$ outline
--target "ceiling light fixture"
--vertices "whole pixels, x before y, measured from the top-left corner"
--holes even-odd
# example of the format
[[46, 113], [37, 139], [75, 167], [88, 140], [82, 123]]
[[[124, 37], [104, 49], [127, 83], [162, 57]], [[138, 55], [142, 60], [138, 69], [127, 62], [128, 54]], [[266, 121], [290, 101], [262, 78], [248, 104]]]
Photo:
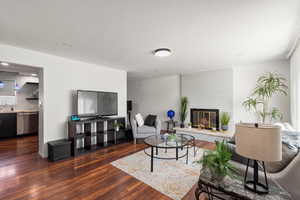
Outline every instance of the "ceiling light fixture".
[[1, 65], [6, 66], [10, 65], [6, 62], [1, 62]]
[[32, 74], [30, 75], [32, 76], [36, 76], [38, 75], [34, 73]]
[[170, 56], [172, 52], [171, 51], [170, 49], [166, 48], [161, 48], [154, 50], [154, 52], [153, 52], [155, 56], [161, 57], [165, 57]]

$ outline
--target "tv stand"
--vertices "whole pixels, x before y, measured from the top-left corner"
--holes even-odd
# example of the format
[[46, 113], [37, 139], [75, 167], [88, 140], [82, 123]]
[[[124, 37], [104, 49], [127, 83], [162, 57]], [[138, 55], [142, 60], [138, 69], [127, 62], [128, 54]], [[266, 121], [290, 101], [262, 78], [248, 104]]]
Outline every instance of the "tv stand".
[[[107, 118], [109, 117], [102, 118], [98, 118], [82, 120], [83, 121], [68, 121], [68, 140], [71, 141], [71, 152], [73, 156], [77, 156], [83, 153], [86, 153], [113, 145], [131, 141], [133, 136], [128, 135], [128, 132], [126, 132], [125, 123], [125, 117]], [[114, 126], [114, 125], [116, 122], [123, 125], [117, 131]]]
[[110, 117], [104, 116], [98, 116], [98, 119], [108, 120], [109, 119], [115, 119]]

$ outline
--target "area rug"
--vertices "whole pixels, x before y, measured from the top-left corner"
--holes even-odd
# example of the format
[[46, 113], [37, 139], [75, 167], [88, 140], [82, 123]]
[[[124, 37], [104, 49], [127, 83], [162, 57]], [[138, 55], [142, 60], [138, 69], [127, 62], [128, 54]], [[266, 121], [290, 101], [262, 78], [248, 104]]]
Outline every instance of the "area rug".
[[[192, 148], [190, 148], [189, 153], [189, 161], [186, 165], [186, 157], [180, 158], [178, 161], [174, 160], [170, 160], [154, 159], [153, 172], [150, 172], [150, 165], [151, 159], [143, 150], [128, 156], [115, 161], [110, 164], [118, 168], [141, 181], [162, 193], [175, 200], [179, 200], [183, 198], [189, 191], [197, 181], [200, 174], [201, 166], [193, 161], [199, 160], [202, 157], [204, 149], [196, 148], [197, 152], [194, 158], [194, 152]], [[158, 155], [165, 157], [173, 157], [176, 155], [174, 149], [169, 149], [166, 154], [164, 149], [159, 149]], [[179, 152], [179, 156], [184, 154], [187, 151], [185, 150]], [[146, 148], [145, 151], [150, 154], [150, 148]]]

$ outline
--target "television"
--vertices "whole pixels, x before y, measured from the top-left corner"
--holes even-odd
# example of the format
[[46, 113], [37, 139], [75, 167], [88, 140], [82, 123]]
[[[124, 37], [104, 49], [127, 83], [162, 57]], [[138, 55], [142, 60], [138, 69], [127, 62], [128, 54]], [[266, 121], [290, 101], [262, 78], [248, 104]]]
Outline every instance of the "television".
[[118, 94], [113, 92], [98, 92], [98, 114], [102, 116], [107, 116], [118, 115]]
[[84, 116], [109, 116], [118, 115], [118, 93], [112, 92], [94, 91], [78, 90], [77, 93], [77, 115]]

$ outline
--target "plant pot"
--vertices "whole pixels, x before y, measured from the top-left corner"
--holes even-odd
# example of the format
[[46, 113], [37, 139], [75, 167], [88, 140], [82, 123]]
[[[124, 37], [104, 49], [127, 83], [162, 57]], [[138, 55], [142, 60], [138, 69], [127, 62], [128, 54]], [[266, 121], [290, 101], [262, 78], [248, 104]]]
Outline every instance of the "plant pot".
[[212, 180], [218, 182], [218, 183], [222, 182], [226, 175], [221, 175], [217, 173], [214, 169], [209, 169], [211, 177]]
[[227, 131], [228, 129], [228, 125], [221, 125], [221, 129], [224, 131]]
[[184, 123], [181, 123], [180, 126], [180, 128], [184, 128], [185, 127]]
[[117, 132], [119, 132], [119, 127], [116, 127], [115, 130]]

